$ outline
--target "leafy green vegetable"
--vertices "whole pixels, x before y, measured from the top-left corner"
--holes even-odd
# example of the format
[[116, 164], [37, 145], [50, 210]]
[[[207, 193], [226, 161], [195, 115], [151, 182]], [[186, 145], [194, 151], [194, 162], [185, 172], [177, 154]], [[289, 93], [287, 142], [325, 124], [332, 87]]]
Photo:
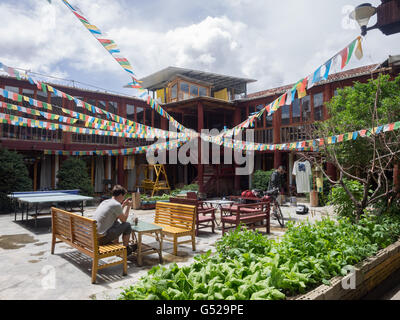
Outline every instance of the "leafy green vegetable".
[[216, 245], [217, 251], [213, 256], [210, 251], [203, 255], [195, 257], [195, 261], [189, 266], [179, 267], [174, 263], [167, 267], [159, 266], [152, 268], [136, 285], [124, 289], [119, 299], [133, 300], [152, 299], [175, 300], [252, 300], [260, 299], [281, 300], [289, 296], [303, 293], [323, 283], [329, 285], [331, 278], [337, 275], [345, 275], [344, 267], [355, 264], [374, 254], [379, 250], [396, 241], [400, 235], [400, 215], [394, 216], [365, 216], [356, 224], [351, 223], [350, 218], [341, 218], [337, 221], [326, 219], [314, 223], [304, 222], [297, 225], [288, 222], [288, 231], [279, 241], [269, 240], [260, 233], [240, 228], [225, 235]]

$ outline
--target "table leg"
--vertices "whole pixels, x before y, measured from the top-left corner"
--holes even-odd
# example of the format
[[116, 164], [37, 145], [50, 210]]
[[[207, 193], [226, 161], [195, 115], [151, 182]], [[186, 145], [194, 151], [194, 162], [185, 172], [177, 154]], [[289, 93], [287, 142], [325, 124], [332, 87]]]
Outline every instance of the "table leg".
[[137, 257], [138, 265], [141, 266], [142, 266], [142, 235], [139, 231], [138, 236], [138, 242], [137, 253]]
[[38, 204], [36, 204], [35, 213], [35, 230], [37, 227], [37, 223], [38, 209]]
[[161, 232], [157, 231], [156, 232], [156, 239], [159, 243], [159, 249], [158, 251], [159, 255], [159, 259], [161, 265], [163, 263], [162, 254], [163, 238], [161, 234]]

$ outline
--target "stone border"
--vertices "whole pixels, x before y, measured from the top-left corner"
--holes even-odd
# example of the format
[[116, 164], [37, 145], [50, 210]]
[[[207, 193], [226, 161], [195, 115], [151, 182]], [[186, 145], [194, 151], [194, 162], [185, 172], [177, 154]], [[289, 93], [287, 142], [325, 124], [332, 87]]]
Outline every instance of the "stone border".
[[374, 256], [366, 259], [355, 266], [355, 281], [356, 289], [344, 289], [342, 286], [342, 280], [347, 277], [338, 276], [332, 279], [330, 286], [322, 285], [311, 291], [303, 295], [287, 299], [290, 300], [356, 300], [360, 299], [390, 276], [391, 274], [400, 269], [400, 240], [386, 248], [381, 250]]

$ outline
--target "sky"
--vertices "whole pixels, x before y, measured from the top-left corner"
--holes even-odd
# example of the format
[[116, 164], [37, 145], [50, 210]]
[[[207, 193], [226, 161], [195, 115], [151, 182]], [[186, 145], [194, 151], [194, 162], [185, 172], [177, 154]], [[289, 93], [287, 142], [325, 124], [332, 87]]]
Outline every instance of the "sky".
[[[123, 56], [130, 61], [136, 75], [139, 79], [170, 66], [181, 67], [258, 80], [248, 86], [248, 93], [255, 92], [293, 83], [310, 74], [361, 34], [358, 25], [348, 19], [348, 14], [363, 1], [343, 0], [284, 0], [280, 1], [264, 0], [153, 0], [143, 1], [121, 0], [70, 0], [71, 5], [77, 5], [92, 24], [96, 25], [108, 38], [116, 42]], [[52, 0], [52, 5], [46, 0], [0, 0], [0, 62], [12, 67], [21, 68], [63, 79], [74, 80], [113, 92], [134, 95], [136, 90], [122, 88], [131, 80], [128, 75], [60, 0]], [[368, 33], [363, 43], [364, 57], [360, 62], [354, 57], [346, 69], [382, 62], [390, 55], [400, 54], [400, 34], [385, 37], [378, 29]], [[373, 0], [372, 5], [379, 6], [380, 0]], [[375, 24], [376, 18], [372, 18], [370, 25]]]

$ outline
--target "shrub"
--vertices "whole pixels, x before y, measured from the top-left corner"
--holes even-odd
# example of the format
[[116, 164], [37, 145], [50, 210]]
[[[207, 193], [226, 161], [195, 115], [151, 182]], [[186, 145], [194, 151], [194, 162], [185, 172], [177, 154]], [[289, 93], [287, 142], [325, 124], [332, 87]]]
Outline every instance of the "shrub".
[[75, 158], [70, 158], [63, 162], [57, 175], [58, 179], [58, 189], [64, 190], [73, 189], [79, 189], [82, 195], [91, 196], [95, 193], [89, 177], [87, 170], [86, 163], [82, 160]]
[[32, 181], [29, 177], [29, 173], [21, 155], [15, 152], [9, 151], [5, 149], [0, 149], [0, 212], [6, 212], [10, 211], [12, 207], [11, 202], [7, 195], [13, 192], [24, 191], [32, 191]]
[[254, 173], [253, 183], [253, 187], [254, 189], [258, 189], [264, 191], [268, 190], [268, 187], [271, 176], [273, 172], [274, 171], [265, 171], [259, 170]]
[[[355, 215], [356, 209], [354, 203], [341, 185], [335, 185], [331, 190], [329, 197], [329, 204], [334, 206], [334, 210], [337, 215], [350, 218], [353, 220], [357, 216]], [[353, 194], [357, 201], [361, 200], [363, 193], [363, 188], [362, 184], [355, 180], [344, 180], [345, 184], [352, 194]]]

